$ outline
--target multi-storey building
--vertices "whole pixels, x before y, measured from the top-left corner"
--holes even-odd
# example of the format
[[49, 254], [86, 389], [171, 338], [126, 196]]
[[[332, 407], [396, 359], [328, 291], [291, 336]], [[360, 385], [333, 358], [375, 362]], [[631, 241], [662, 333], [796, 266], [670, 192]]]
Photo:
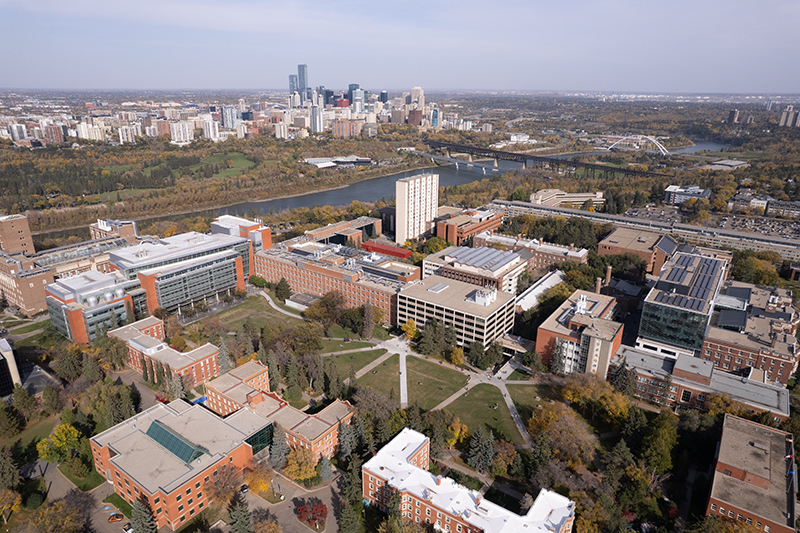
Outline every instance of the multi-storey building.
[[398, 298], [397, 323], [403, 324], [412, 319], [418, 329], [424, 329], [426, 324], [435, 317], [439, 322], [452, 326], [456, 332], [459, 345], [466, 346], [474, 342], [481, 342], [485, 347], [512, 330], [514, 318], [514, 296], [491, 287], [481, 287], [468, 283], [435, 275], [432, 275], [417, 283], [408, 284], [399, 291]]
[[0, 250], [9, 254], [23, 253], [24, 254], [33, 254], [35, 251], [27, 217], [20, 214], [10, 215], [0, 216]]
[[610, 363], [612, 368], [609, 377], [613, 376], [617, 369], [624, 363], [636, 373], [636, 396], [648, 401], [668, 406], [675, 411], [690, 409], [707, 411], [707, 402], [711, 396], [723, 396], [741, 404], [752, 413], [767, 411], [779, 422], [789, 418], [789, 405], [790, 395], [788, 389], [761, 381], [757, 375], [744, 376], [721, 371], [715, 368], [711, 362], [687, 355], [680, 355], [675, 358], [622, 345]]
[[285, 278], [293, 291], [321, 296], [330, 291], [336, 290], [344, 296], [347, 307], [358, 307], [368, 302], [384, 311], [384, 322], [388, 325], [397, 323], [397, 292], [409, 282], [420, 279], [420, 269], [411, 265], [393, 260], [375, 253], [367, 253], [335, 244], [326, 245], [316, 242], [306, 242], [286, 247], [281, 242], [278, 247], [255, 253], [256, 274], [273, 283]]
[[204, 138], [214, 141], [218, 141], [220, 139], [219, 128], [219, 122], [212, 120], [208, 120], [203, 122], [203, 134]]
[[77, 275], [58, 280], [46, 286], [45, 290], [47, 307], [51, 322], [56, 330], [73, 342], [80, 343], [88, 343], [94, 340], [103, 328], [107, 331], [115, 328], [129, 319], [129, 313], [143, 313], [146, 308], [146, 294], [140, 287], [138, 280], [125, 280], [118, 273], [108, 274], [95, 271], [88, 271]]
[[231, 235], [231, 236], [244, 238], [250, 240], [250, 249], [247, 260], [248, 267], [246, 271], [247, 276], [254, 275], [255, 269], [253, 255], [258, 252], [272, 247], [272, 242], [271, 229], [263, 225], [261, 220], [257, 219], [253, 221], [240, 217], [228, 215], [221, 215], [215, 219], [210, 225], [211, 234]]
[[430, 456], [430, 443], [427, 437], [411, 429], [405, 428], [362, 466], [362, 490], [364, 500], [386, 512], [392, 494], [399, 491], [401, 498], [401, 515], [406, 519], [437, 531], [452, 533], [515, 533], [523, 531], [534, 533], [571, 533], [574, 520], [575, 503], [556, 493], [543, 488], [526, 514], [518, 515], [490, 501], [484, 499], [480, 492], [467, 489], [449, 478], [435, 475], [428, 471]]
[[49, 144], [56, 144], [64, 142], [64, 126], [54, 124], [50, 124], [45, 127], [44, 131], [45, 141]]
[[211, 498], [212, 486], [228, 468], [239, 474], [251, 467], [255, 456], [268, 448], [272, 441], [272, 422], [249, 409], [241, 410], [223, 419], [199, 405], [191, 405], [180, 399], [167, 404], [160, 403], [91, 438], [90, 442], [95, 468], [113, 486], [116, 493], [131, 505], [138, 500], [146, 502], [152, 511], [157, 526], [176, 530], [209, 505]]
[[244, 290], [252, 259], [251, 241], [246, 238], [222, 233], [202, 234], [190, 232], [155, 241], [151, 241], [110, 253], [110, 263], [126, 280], [138, 280], [147, 295], [147, 310], [150, 315], [156, 309], [176, 310], [182, 306], [205, 300], [236, 289]]
[[118, 129], [119, 140], [120, 144], [134, 144], [136, 140], [137, 133], [141, 133], [140, 132], [139, 128], [135, 128], [131, 126], [123, 126]]
[[98, 221], [89, 225], [91, 239], [103, 239], [111, 237], [120, 237], [124, 238], [131, 244], [135, 244], [139, 242], [137, 234], [136, 221], [127, 221], [107, 219], [96, 219]]
[[557, 345], [561, 343], [564, 373], [582, 373], [593, 374], [605, 379], [612, 358], [621, 345], [624, 324], [614, 321], [617, 305], [614, 297], [578, 290], [544, 321], [538, 329], [536, 340], [536, 350], [547, 364], [553, 364], [553, 353]]
[[670, 236], [655, 232], [645, 231], [632, 228], [618, 228], [598, 244], [598, 255], [615, 255], [627, 253], [631, 253], [641, 258], [646, 263], [646, 272], [655, 274], [659, 273], [664, 263], [670, 259], [678, 247], [678, 243]]
[[518, 252], [509, 252], [487, 247], [473, 248], [452, 246], [426, 257], [423, 261], [423, 277], [434, 275], [465, 282], [484, 287], [492, 287], [512, 295], [516, 294], [518, 278], [527, 270], [528, 259], [521, 254], [528, 255], [526, 251]]
[[499, 228], [502, 223], [503, 214], [484, 210], [467, 209], [441, 214], [435, 220], [435, 235], [460, 247], [470, 237], [486, 232], [490, 233]]
[[767, 202], [765, 213], [765, 215], [773, 217], [800, 218], [800, 202], [783, 201], [775, 200], [771, 200]]
[[164, 341], [165, 337], [163, 321], [154, 317], [147, 318], [108, 332], [108, 334], [124, 341], [128, 348], [128, 358], [125, 364], [142, 374], [146, 368], [152, 382], [158, 382], [159, 366], [165, 379], [181, 376], [186, 386], [191, 387], [205, 383], [220, 374], [218, 360], [219, 348], [209, 343], [205, 344], [186, 352], [180, 352], [167, 345]]
[[591, 202], [594, 207], [601, 206], [605, 203], [604, 192], [567, 193], [559, 189], [543, 189], [530, 195], [530, 203], [537, 205], [542, 205], [555, 207], [568, 206], [580, 207], [587, 202]]
[[709, 199], [711, 194], [711, 189], [703, 189], [695, 185], [682, 186], [674, 185], [670, 185], [665, 190], [665, 203], [676, 205], [682, 204], [691, 199]]
[[207, 406], [222, 416], [225, 416], [242, 408], [261, 395], [261, 392], [269, 392], [269, 380], [268, 369], [258, 361], [250, 361], [232, 370], [206, 385]]
[[439, 178], [438, 174], [424, 174], [401, 179], [396, 182], [396, 230], [395, 241], [403, 246], [407, 240], [416, 238], [430, 231], [431, 225], [438, 213], [438, 198]]
[[721, 438], [717, 450], [710, 494], [705, 513], [734, 522], [743, 522], [743, 526], [767, 533], [791, 533], [795, 531], [796, 515], [796, 471], [792, 434], [727, 414], [724, 419]]
[[530, 258], [528, 262], [528, 270], [548, 269], [559, 264], [564, 261], [572, 261], [582, 264], [588, 263], [589, 250], [582, 248], [575, 249], [574, 245], [564, 246], [547, 243], [536, 239], [524, 239], [519, 236], [515, 237], [498, 234], [488, 231], [473, 236], [473, 247], [491, 247], [511, 251], [517, 251], [524, 250], [530, 253]]
[[703, 343], [701, 357], [712, 362], [717, 369], [730, 372], [750, 370], [763, 374], [765, 380], [785, 386], [797, 369], [800, 352], [795, 335], [800, 316], [792, 304], [792, 294], [790, 289], [767, 288], [734, 281], [725, 282], [714, 302], [714, 307]]
[[705, 335], [714, 307], [714, 302], [720, 290], [725, 276], [726, 264], [724, 260], [692, 254], [678, 253], [662, 267], [659, 279], [650, 291], [644, 301], [636, 347], [674, 357], [680, 353], [691, 355], [700, 355]]

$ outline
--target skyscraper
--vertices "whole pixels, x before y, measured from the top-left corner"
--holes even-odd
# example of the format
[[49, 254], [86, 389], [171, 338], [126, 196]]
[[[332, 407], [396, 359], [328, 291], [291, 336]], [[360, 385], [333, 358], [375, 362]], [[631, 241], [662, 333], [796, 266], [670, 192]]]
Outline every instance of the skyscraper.
[[304, 101], [309, 97], [308, 93], [309, 85], [308, 87], [307, 64], [298, 64], [298, 80], [299, 86], [298, 91], [301, 96], [301, 100]]
[[236, 128], [237, 118], [237, 108], [234, 106], [224, 106], [222, 113], [222, 125], [224, 129], [229, 130], [233, 130]]
[[384, 90], [380, 92], [380, 102], [385, 103], [389, 102], [388, 101], [388, 92]]
[[289, 92], [291, 96], [294, 92], [297, 92], [299, 88], [298, 83], [298, 76], [294, 74], [290, 75], [289, 76]]
[[310, 109], [310, 127], [312, 132], [319, 133], [323, 131], [323, 121], [322, 112], [321, 108], [317, 105], [312, 105]]
[[401, 179], [396, 182], [396, 232], [395, 239], [397, 243], [403, 245], [406, 240], [418, 237], [431, 229], [431, 223], [437, 215], [438, 205], [438, 188], [439, 178], [438, 174], [424, 174]]
[[349, 84], [348, 88], [348, 92], [347, 94], [349, 102], [353, 103], [353, 92], [358, 89], [360, 88], [359, 84]]
[[419, 108], [424, 108], [425, 104], [425, 100], [424, 91], [421, 87], [413, 87], [411, 93], [411, 103], [417, 103]]

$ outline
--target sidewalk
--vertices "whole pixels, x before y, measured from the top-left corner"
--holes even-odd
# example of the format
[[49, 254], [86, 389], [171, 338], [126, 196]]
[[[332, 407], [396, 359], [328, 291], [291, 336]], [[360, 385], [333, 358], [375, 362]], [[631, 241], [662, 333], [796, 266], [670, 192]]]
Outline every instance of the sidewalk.
[[[486, 488], [493, 488], [510, 496], [516, 499], [522, 499], [523, 495], [505, 484], [495, 482], [486, 476], [475, 471], [467, 467], [465, 467], [449, 459], [434, 459], [434, 461], [441, 463], [447, 466], [452, 470], [457, 470], [465, 474], [476, 478], [483, 483]], [[483, 487], [480, 492], [483, 494], [486, 491]], [[453, 455], [449, 450], [445, 452]]]

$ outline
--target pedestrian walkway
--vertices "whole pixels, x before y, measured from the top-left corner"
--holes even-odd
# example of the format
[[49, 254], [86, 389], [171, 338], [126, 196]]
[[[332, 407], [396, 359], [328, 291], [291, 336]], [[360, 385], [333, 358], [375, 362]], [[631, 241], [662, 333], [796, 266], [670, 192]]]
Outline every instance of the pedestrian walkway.
[[[469, 476], [477, 478], [487, 488], [491, 487], [512, 497], [519, 500], [522, 499], [523, 495], [505, 484], [495, 482], [486, 476], [471, 469], [463, 466], [450, 459], [441, 459], [435, 461], [441, 463], [453, 470], [459, 471]], [[486, 489], [482, 489], [480, 493], [485, 493]]]
[[300, 314], [292, 313], [283, 309], [274, 302], [271, 298], [265, 291], [262, 291], [257, 294], [262, 295], [267, 301], [270, 306], [275, 310], [285, 315], [298, 319], [305, 320]]
[[400, 401], [400, 407], [405, 409], [408, 405], [408, 398], [407, 377], [406, 356], [405, 351], [401, 351], [399, 355]]
[[[328, 352], [320, 354], [323, 357], [331, 356], [332, 355], [336, 355], [349, 354], [357, 352], [364, 352], [374, 350], [378, 348], [378, 347], [374, 345], [367, 347], [347, 350], [332, 352]], [[325, 338], [328, 340], [334, 340], [336, 339]]]

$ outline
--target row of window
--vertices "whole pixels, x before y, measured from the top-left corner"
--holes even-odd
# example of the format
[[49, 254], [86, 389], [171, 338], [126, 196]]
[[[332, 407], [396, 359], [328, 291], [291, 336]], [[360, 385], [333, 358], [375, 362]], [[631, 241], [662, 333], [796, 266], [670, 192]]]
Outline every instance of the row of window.
[[[726, 515], [730, 518], [736, 518], [737, 521], [744, 521], [748, 526], [753, 524], [752, 518], [747, 518], [740, 514], [736, 513], [732, 510], [728, 510]], [[717, 510], [721, 515], [725, 516], [726, 512], [725, 508], [720, 506], [719, 509], [716, 504], [711, 504], [711, 510], [716, 512]], [[765, 533], [770, 533], [771, 527], [767, 525], [763, 526]], [[755, 527], [760, 530], [762, 527], [762, 523], [757, 521]]]

